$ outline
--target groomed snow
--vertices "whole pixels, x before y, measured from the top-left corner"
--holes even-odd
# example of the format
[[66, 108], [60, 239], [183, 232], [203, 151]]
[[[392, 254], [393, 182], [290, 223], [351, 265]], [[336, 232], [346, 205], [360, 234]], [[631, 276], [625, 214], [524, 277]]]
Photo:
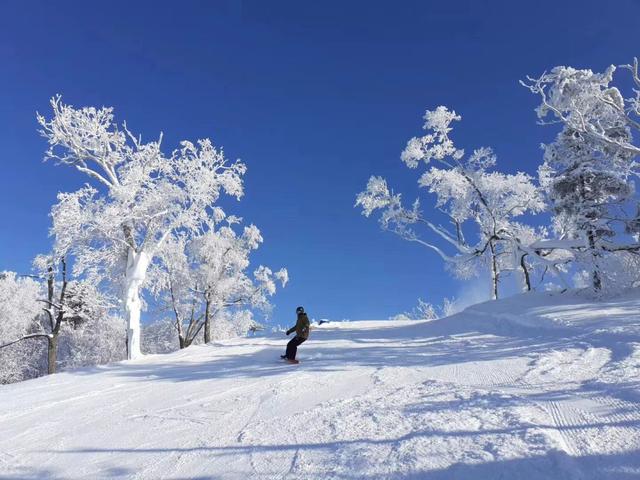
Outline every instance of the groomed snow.
[[299, 349], [300, 366], [289, 366], [278, 361], [288, 337], [273, 335], [191, 347], [171, 355], [153, 356], [105, 367], [81, 370], [0, 387], [0, 478], [23, 479], [133, 478], [138, 479], [527, 479], [640, 479], [640, 293], [635, 294], [597, 305], [580, 296], [535, 294], [475, 306], [453, 317], [429, 322], [366, 321], [324, 324], [312, 332], [312, 338]]

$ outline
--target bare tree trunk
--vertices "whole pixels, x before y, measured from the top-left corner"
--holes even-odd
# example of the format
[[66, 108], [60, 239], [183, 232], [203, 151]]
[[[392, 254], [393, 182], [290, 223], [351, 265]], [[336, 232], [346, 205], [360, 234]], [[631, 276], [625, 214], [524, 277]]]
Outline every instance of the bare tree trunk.
[[520, 256], [520, 266], [522, 270], [525, 284], [526, 291], [530, 291], [532, 290], [529, 271], [525, 261], [526, 253], [525, 253]]
[[181, 318], [178, 312], [176, 301], [173, 291], [173, 287], [171, 285], [171, 292], [172, 304], [176, 321], [175, 320], [176, 329], [178, 333], [179, 345], [180, 349], [185, 348], [185, 338], [184, 331]]
[[53, 334], [48, 336], [47, 335], [48, 343], [48, 354], [47, 352], [48, 360], [48, 374], [56, 373], [57, 348], [58, 348], [58, 334]]
[[54, 278], [53, 268], [49, 268], [48, 287], [48, 308], [47, 312], [51, 323], [51, 333], [47, 336], [48, 344], [47, 352], [48, 366], [48, 374], [52, 374], [56, 372], [57, 355], [58, 347], [58, 338], [62, 323], [65, 319], [65, 312], [66, 292], [68, 283], [67, 280], [67, 266], [65, 258], [63, 256], [60, 260], [62, 271], [62, 285], [59, 296], [57, 310], [54, 321], [54, 317], [53, 313], [54, 309], [55, 276]]
[[491, 266], [492, 294], [492, 299], [495, 300], [498, 298], [498, 272], [496, 252], [493, 238], [489, 241], [489, 245], [491, 257]]
[[204, 342], [208, 344], [211, 340], [211, 318], [210, 311], [211, 303], [208, 297], [206, 300], [205, 314], [204, 333]]
[[598, 259], [599, 255], [596, 249], [595, 240], [595, 236], [592, 230], [588, 230], [588, 236], [589, 248], [591, 252], [593, 264], [592, 273], [592, 284], [595, 291], [600, 291], [602, 288], [602, 282], [601, 275], [599, 269], [599, 263]]
[[[599, 270], [598, 254], [596, 250], [595, 233], [590, 227], [587, 231], [588, 244], [592, 257], [593, 266], [592, 271], [592, 284], [595, 291], [600, 291], [602, 287], [602, 282]], [[586, 199], [588, 197], [587, 193], [586, 180], [582, 174], [579, 178], [579, 184], [581, 196]]]

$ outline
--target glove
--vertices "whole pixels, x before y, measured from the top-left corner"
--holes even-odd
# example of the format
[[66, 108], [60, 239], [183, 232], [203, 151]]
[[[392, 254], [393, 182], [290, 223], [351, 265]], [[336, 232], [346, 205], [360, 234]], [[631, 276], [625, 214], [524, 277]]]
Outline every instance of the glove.
[[293, 330], [294, 329], [290, 329], [286, 331], [286, 334], [287, 336], [291, 334]]

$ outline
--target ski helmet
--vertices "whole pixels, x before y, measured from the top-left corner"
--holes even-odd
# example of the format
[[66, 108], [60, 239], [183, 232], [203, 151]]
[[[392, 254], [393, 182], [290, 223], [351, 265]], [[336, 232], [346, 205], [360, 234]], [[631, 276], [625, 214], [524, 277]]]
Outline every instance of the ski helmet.
[[298, 314], [304, 313], [304, 308], [302, 306], [298, 306], [300, 307], [297, 307], [296, 312]]

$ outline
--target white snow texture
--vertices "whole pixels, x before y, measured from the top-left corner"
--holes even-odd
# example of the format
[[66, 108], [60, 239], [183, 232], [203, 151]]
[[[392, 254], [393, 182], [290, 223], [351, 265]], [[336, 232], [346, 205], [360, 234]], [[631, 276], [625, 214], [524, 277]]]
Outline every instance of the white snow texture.
[[451, 317], [428, 321], [371, 321], [327, 323], [313, 330], [310, 340], [299, 348], [300, 365], [285, 365], [278, 360], [288, 338], [276, 334], [195, 346], [169, 355], [153, 355], [112, 365], [73, 371], [0, 387], [0, 479], [364, 479], [640, 479], [640, 299], [637, 291], [624, 297], [596, 304], [576, 295], [527, 294], [475, 306]]

